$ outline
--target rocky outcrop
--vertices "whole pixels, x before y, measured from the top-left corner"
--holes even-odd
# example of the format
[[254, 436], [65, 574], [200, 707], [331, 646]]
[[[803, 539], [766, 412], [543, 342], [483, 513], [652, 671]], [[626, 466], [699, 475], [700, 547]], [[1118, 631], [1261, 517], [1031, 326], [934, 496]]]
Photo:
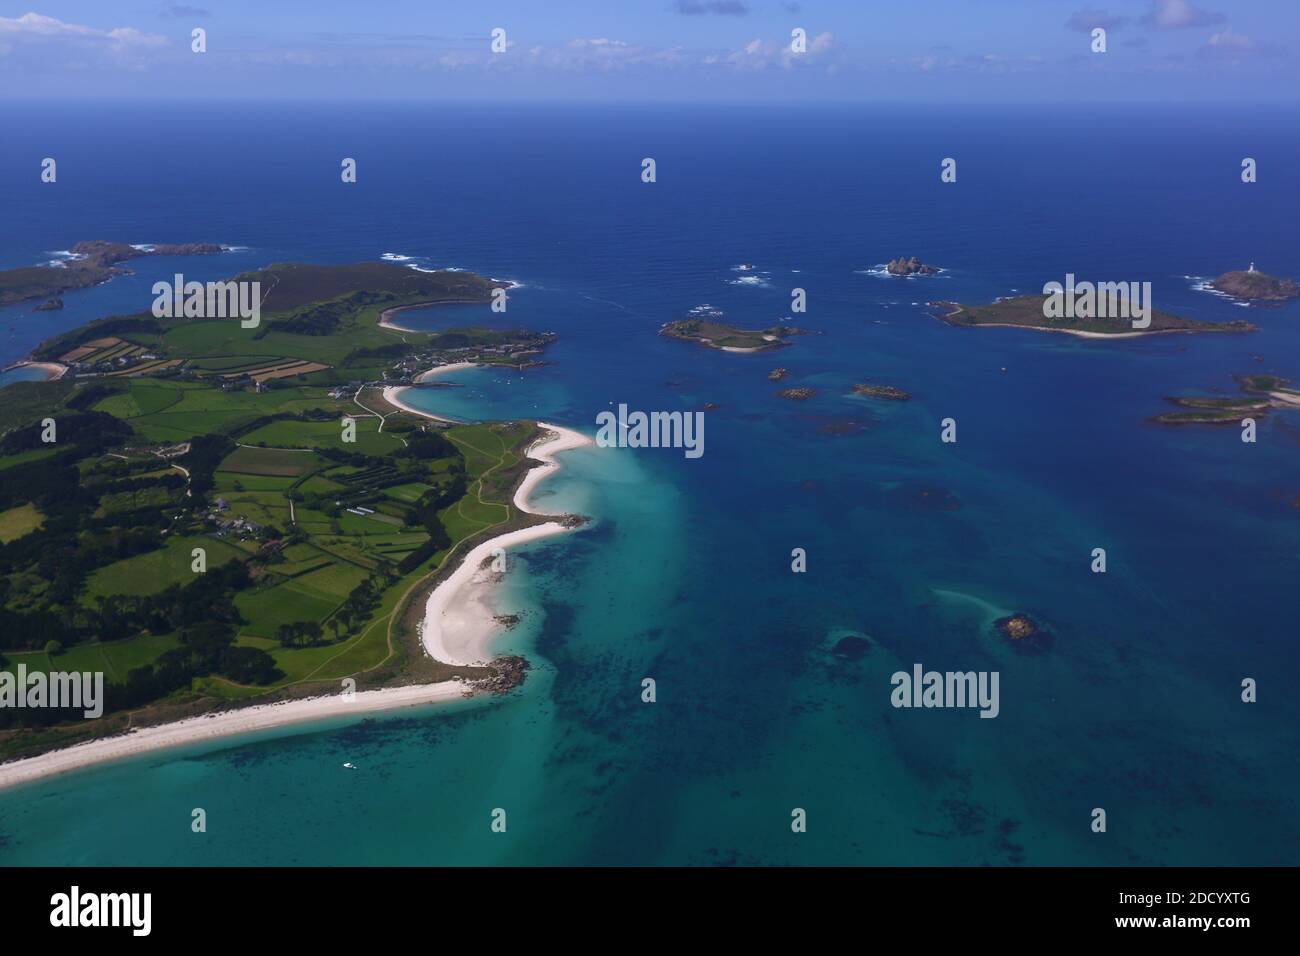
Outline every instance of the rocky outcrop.
[[998, 619], [993, 624], [1000, 634], [1008, 638], [1018, 650], [1036, 652], [1044, 650], [1051, 644], [1051, 635], [1037, 622], [1026, 613], [1017, 612], [1009, 616]]
[[780, 397], [790, 400], [799, 401], [805, 401], [812, 398], [816, 393], [816, 389], [809, 387], [795, 387], [782, 390], [776, 393]]
[[[225, 250], [221, 245], [210, 243], [165, 244], [137, 248], [126, 243], [93, 240], [77, 242], [70, 251], [74, 254], [57, 266], [49, 265], [23, 267], [0, 271], [0, 306], [35, 299], [55, 299], [62, 293], [92, 287], [119, 275], [128, 274], [130, 270], [117, 264], [136, 258], [163, 255], [169, 256], [217, 254]], [[49, 308], [42, 311], [58, 308], [48, 302]]]
[[910, 400], [910, 395], [904, 391], [895, 387], [886, 385], [854, 384], [852, 388], [853, 393], [869, 397], [900, 401]]
[[889, 274], [898, 276], [927, 275], [937, 274], [940, 269], [920, 261], [918, 257], [913, 256], [909, 259], [899, 258], [888, 263], [886, 268]]
[[224, 250], [219, 244], [204, 243], [160, 244], [139, 248], [128, 244], [98, 240], [76, 242], [70, 251], [76, 255], [83, 257], [82, 262], [87, 262], [103, 267], [107, 267], [123, 261], [148, 256], [180, 256], [218, 254]]
[[1247, 301], [1282, 301], [1300, 296], [1300, 286], [1294, 280], [1275, 277], [1251, 269], [1247, 271], [1235, 271], [1224, 273], [1210, 283], [1209, 287], [1219, 292]]
[[775, 382], [780, 381], [787, 377], [790, 374], [786, 368], [778, 368], [771, 370], [768, 374], [768, 379]]
[[497, 672], [493, 676], [472, 682], [476, 688], [497, 694], [503, 694], [523, 684], [526, 678], [526, 673], [530, 666], [528, 660], [520, 656], [507, 656], [492, 660], [490, 667]]
[[49, 299], [41, 305], [35, 307], [33, 310], [38, 312], [63, 310], [64, 306], [63, 301], [57, 296]]

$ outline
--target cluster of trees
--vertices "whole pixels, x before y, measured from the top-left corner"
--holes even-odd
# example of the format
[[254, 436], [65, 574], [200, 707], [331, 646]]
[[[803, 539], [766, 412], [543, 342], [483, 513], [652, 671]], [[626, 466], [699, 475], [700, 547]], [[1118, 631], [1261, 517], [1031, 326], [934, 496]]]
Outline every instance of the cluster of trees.
[[[208, 621], [222, 621], [234, 626], [242, 621], [233, 603], [234, 594], [253, 584], [246, 566], [233, 559], [226, 564], [209, 570], [185, 585], [175, 584], [157, 594], [97, 596], [93, 608], [72, 600], [58, 604], [46, 604], [33, 610], [18, 611], [5, 606], [0, 607], [0, 647], [15, 650], [35, 650], [55, 641], [65, 647], [91, 640], [121, 640], [145, 630], [161, 634]], [[0, 577], [0, 588], [8, 589], [8, 581]]]
[[438, 431], [426, 431], [413, 434], [406, 440], [406, 447], [393, 453], [394, 458], [409, 458], [424, 461], [446, 458], [457, 458], [463, 471], [463, 457], [458, 447]]
[[382, 592], [397, 579], [396, 568], [389, 562], [382, 562], [377, 570], [353, 589], [340, 607], [329, 619], [327, 623], [334, 633], [336, 640], [340, 639], [343, 633], [352, 634], [365, 622], [369, 620], [379, 605]]
[[208, 621], [187, 625], [179, 634], [182, 646], [164, 652], [153, 663], [131, 670], [123, 683], [105, 685], [106, 713], [145, 705], [177, 691], [188, 689], [195, 678], [216, 675], [241, 684], [265, 685], [284, 677], [271, 656], [258, 648], [234, 646], [236, 626], [228, 621]]
[[407, 357], [415, 351], [415, 346], [408, 343], [396, 343], [377, 347], [354, 349], [346, 355], [340, 364], [344, 367], [363, 364], [367, 365], [392, 363]]
[[[98, 609], [77, 608], [71, 613], [103, 640], [131, 636], [145, 628], [156, 633], [178, 632], [181, 646], [164, 652], [152, 663], [132, 670], [124, 683], [105, 685], [105, 712], [138, 707], [190, 686], [194, 678], [215, 675], [243, 684], [266, 685], [284, 676], [270, 655], [259, 649], [234, 645], [241, 617], [233, 602], [233, 594], [252, 584], [246, 567], [236, 559], [200, 575], [187, 586], [174, 585], [155, 596], [115, 596], [97, 599]], [[50, 725], [82, 715], [55, 709], [20, 709], [0, 708], [0, 727]], [[12, 626], [25, 627], [27, 622], [14, 622], [4, 617], [13, 613], [0, 608], [0, 636], [16, 634]], [[32, 646], [31, 634], [23, 634], [22, 646]]]
[[[52, 609], [73, 602], [87, 575], [97, 567], [159, 547], [165, 520], [158, 506], [102, 518], [93, 516], [102, 490], [84, 487], [78, 465], [83, 458], [98, 454], [131, 433], [129, 427], [113, 417], [96, 413], [73, 413], [55, 419], [56, 455], [0, 470], [0, 512], [29, 502], [41, 512], [44, 520], [40, 530], [0, 546], [0, 580], [18, 571], [31, 570], [49, 583], [42, 597], [43, 607]], [[40, 439], [45, 428], [38, 423], [9, 432], [0, 442], [0, 454], [10, 455], [49, 446]], [[51, 630], [49, 621], [39, 615], [31, 623], [41, 631]], [[55, 624], [53, 630], [66, 631]]]
[[315, 646], [325, 643], [322, 626], [318, 622], [306, 621], [281, 624], [277, 629], [276, 636], [282, 647], [308, 647]]
[[415, 511], [418, 521], [429, 535], [429, 539], [416, 549], [407, 554], [398, 565], [398, 571], [405, 574], [414, 570], [440, 550], [450, 547], [451, 539], [437, 512], [464, 496], [468, 484], [463, 468], [451, 472], [451, 479], [447, 484], [426, 492], [416, 504]]
[[236, 448], [236, 444], [231, 438], [221, 435], [204, 435], [191, 438], [189, 451], [185, 456], [185, 466], [190, 473], [190, 490], [193, 497], [203, 504], [207, 492], [214, 486], [214, 475], [221, 461]]

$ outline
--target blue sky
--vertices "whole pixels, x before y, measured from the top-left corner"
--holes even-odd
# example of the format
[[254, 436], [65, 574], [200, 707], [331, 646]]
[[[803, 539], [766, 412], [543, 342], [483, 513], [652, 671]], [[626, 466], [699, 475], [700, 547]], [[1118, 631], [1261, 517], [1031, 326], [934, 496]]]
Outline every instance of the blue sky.
[[[294, 98], [333, 102], [372, 98], [483, 101], [992, 102], [1295, 102], [1300, 88], [1300, 0], [708, 0], [516, 0], [509, 2], [389, 0], [194, 0], [184, 3], [78, 0], [34, 4], [0, 0], [0, 99], [120, 98]], [[207, 53], [192, 54], [189, 37], [194, 26], [207, 30]], [[789, 50], [791, 29], [806, 30], [808, 51], [797, 56]], [[1090, 29], [1107, 28], [1107, 52], [1092, 53]], [[497, 55], [489, 47], [492, 28], [505, 29], [508, 49]]]

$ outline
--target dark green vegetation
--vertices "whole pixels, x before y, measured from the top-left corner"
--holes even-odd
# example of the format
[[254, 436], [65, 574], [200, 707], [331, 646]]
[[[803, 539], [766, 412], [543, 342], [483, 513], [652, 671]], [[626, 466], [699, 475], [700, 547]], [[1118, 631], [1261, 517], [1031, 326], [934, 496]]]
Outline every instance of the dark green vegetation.
[[1233, 271], [1222, 274], [1210, 284], [1211, 288], [1240, 299], [1251, 301], [1282, 301], [1300, 296], [1300, 286], [1293, 279], [1283, 279], [1253, 271]]
[[[81, 258], [69, 259], [63, 267], [36, 266], [0, 271], [0, 306], [32, 299], [57, 297], [60, 293], [92, 287], [126, 271], [116, 264], [129, 260], [154, 255], [174, 256], [215, 254], [224, 251], [220, 245], [202, 243], [175, 245], [158, 245], [144, 250], [126, 244], [100, 241], [85, 241], [76, 243], [70, 251]], [[48, 303], [39, 308], [62, 308], [62, 302], [55, 306]]]
[[1099, 335], [1141, 335], [1174, 332], [1248, 332], [1256, 329], [1252, 324], [1239, 320], [1226, 323], [1198, 322], [1152, 309], [1150, 316], [1150, 325], [1144, 329], [1134, 329], [1129, 318], [1047, 318], [1044, 314], [1045, 295], [1030, 294], [1007, 298], [988, 305], [968, 305], [949, 302], [936, 302], [928, 304], [937, 310], [933, 315], [950, 324], [969, 327], [992, 326], [1010, 326], [1055, 331], [1089, 333]]
[[[43, 344], [41, 353], [62, 355], [79, 348], [121, 351], [125, 342], [186, 362], [184, 370], [158, 365], [133, 378], [109, 375], [16, 384], [0, 392], [10, 430], [0, 438], [0, 668], [104, 671], [108, 689], [105, 718], [86, 722], [51, 710], [0, 710], [0, 758], [255, 698], [261, 700], [335, 691], [345, 676], [363, 686], [491, 675], [489, 669], [454, 669], [422, 657], [414, 627], [430, 583], [480, 537], [534, 522], [510, 503], [537, 428], [525, 422], [437, 428], [391, 408], [360, 386], [332, 389], [329, 375], [270, 378], [254, 388], [241, 370], [272, 359], [338, 363], [359, 380], [396, 354], [425, 362], [429, 341], [549, 341], [531, 333], [405, 333], [378, 328], [378, 312], [396, 302], [462, 299], [491, 291], [491, 283], [465, 273], [428, 274], [382, 264], [335, 267], [275, 266], [259, 275], [272, 289], [260, 329], [243, 329], [237, 320], [156, 320], [152, 316], [105, 320]], [[44, 441], [46, 418], [56, 421], [56, 441]]]
[[439, 361], [471, 361], [521, 366], [529, 363], [554, 337], [525, 330], [449, 329], [433, 333], [407, 332], [380, 326], [382, 314], [389, 310], [444, 303], [488, 303], [498, 283], [467, 272], [420, 272], [389, 263], [370, 262], [336, 266], [279, 264], [232, 279], [259, 283], [263, 299], [260, 325], [249, 330], [233, 319], [158, 319], [148, 312], [99, 320], [43, 343], [36, 354], [39, 359], [70, 364], [80, 373], [90, 371], [116, 377], [163, 376], [190, 381], [209, 380], [228, 386], [330, 384], [384, 380], [399, 382]]
[[1237, 396], [1203, 396], [1169, 397], [1166, 401], [1190, 410], [1164, 413], [1153, 420], [1162, 424], [1240, 424], [1243, 418], [1264, 416], [1275, 408], [1300, 408], [1300, 391], [1290, 388], [1287, 380], [1268, 374], [1237, 376], [1237, 382], [1245, 394]]
[[787, 336], [799, 333], [797, 329], [786, 326], [778, 326], [762, 330], [744, 330], [707, 319], [694, 318], [670, 322], [663, 326], [661, 334], [717, 349], [730, 349], [748, 351], [764, 351], [779, 348], [789, 344], [782, 340]]

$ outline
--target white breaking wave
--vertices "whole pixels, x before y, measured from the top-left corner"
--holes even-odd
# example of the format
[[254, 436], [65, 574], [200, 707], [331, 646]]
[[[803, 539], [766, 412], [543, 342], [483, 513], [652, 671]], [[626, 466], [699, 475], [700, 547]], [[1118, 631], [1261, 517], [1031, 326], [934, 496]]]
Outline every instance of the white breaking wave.
[[470, 270], [459, 267], [439, 265], [435, 265], [429, 257], [423, 256], [414, 256], [393, 252], [385, 252], [380, 257], [383, 261], [399, 263], [410, 269], [424, 273], [451, 272], [462, 272]]
[[909, 275], [896, 275], [888, 271], [887, 263], [880, 263], [870, 268], [855, 270], [855, 274], [864, 274], [887, 279], [905, 279], [947, 277], [948, 270], [941, 267], [936, 267], [938, 272], [926, 275], [915, 274]]
[[56, 257], [41, 264], [48, 267], [59, 268], [66, 268], [68, 262], [81, 260], [85, 258], [85, 255], [73, 253], [69, 250], [47, 250], [46, 254]]
[[1244, 308], [1251, 308], [1250, 302], [1212, 287], [1213, 278], [1186, 275], [1182, 278], [1190, 281], [1192, 290], [1208, 294], [1228, 300], [1232, 304]]

